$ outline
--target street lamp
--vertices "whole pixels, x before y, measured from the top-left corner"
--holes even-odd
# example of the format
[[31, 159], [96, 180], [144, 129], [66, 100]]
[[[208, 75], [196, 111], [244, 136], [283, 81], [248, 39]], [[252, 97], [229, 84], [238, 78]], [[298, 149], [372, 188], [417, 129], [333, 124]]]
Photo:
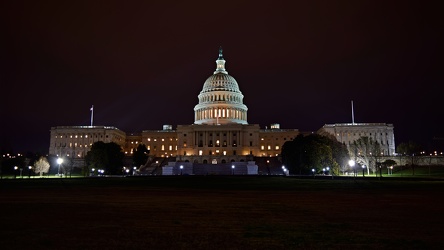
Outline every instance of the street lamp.
[[362, 176], [365, 177], [365, 173], [364, 175], [365, 170], [364, 172], [366, 166], [364, 165], [362, 165]]
[[182, 175], [183, 171], [182, 173], [183, 169], [183, 165], [180, 165], [180, 175]]
[[90, 169], [92, 170], [92, 171], [91, 175], [94, 176], [95, 170], [95, 168]]
[[28, 178], [30, 178], [31, 174], [32, 166], [28, 166], [29, 171], [28, 172]]
[[58, 158], [57, 160], [58, 166], [59, 164], [58, 171], [58, 175], [60, 175], [60, 169], [62, 162], [63, 164], [63, 159], [62, 158]]
[[353, 172], [353, 176], [355, 176], [355, 171], [354, 167], [355, 165], [355, 161], [353, 160], [349, 160], [349, 162], [348, 163], [351, 168], [352, 168]]
[[16, 166], [14, 166], [14, 180], [16, 178], [18, 167]]
[[234, 175], [234, 171], [235, 167], [236, 166], [232, 165], [232, 175]]
[[315, 169], [313, 168], [312, 170], [313, 178], [315, 178]]

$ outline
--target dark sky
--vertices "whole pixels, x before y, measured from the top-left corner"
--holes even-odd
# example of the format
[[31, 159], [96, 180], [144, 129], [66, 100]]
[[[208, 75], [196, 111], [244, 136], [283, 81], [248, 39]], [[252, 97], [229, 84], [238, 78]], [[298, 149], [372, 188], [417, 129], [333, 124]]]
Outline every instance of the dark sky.
[[194, 107], [198, 102], [197, 97], [205, 81], [215, 70], [219, 46], [223, 47], [227, 70], [237, 81], [248, 109], [248, 122], [264, 127], [272, 123], [280, 123], [282, 128], [294, 128], [303, 131], [315, 131], [325, 124], [351, 122], [351, 99], [354, 103], [355, 122], [381, 123], [394, 123], [396, 143], [412, 140], [425, 144], [430, 143], [434, 136], [442, 136], [444, 111], [442, 35], [444, 25], [442, 7], [428, 1], [226, 1], [115, 1], [88, 1], [84, 3], [68, 1], [4, 1], [1, 5], [1, 87], [0, 110], [1, 124], [0, 147], [7, 150], [48, 152], [50, 128], [54, 126], [90, 125], [90, 107], [94, 104], [94, 125], [114, 126], [126, 132], [139, 132], [150, 129], [161, 129], [163, 124], [192, 124], [194, 120]]

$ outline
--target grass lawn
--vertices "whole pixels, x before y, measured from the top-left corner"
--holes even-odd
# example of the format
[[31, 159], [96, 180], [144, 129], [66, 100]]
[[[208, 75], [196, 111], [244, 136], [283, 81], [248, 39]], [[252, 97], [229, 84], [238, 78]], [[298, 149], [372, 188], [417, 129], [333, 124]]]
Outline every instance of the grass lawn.
[[443, 233], [444, 217], [443, 180], [404, 180], [368, 178], [322, 179], [303, 179], [284, 177], [254, 176], [178, 176], [162, 177], [153, 177], [49, 179], [34, 179], [0, 180], [0, 249], [7, 249], [444, 249]]

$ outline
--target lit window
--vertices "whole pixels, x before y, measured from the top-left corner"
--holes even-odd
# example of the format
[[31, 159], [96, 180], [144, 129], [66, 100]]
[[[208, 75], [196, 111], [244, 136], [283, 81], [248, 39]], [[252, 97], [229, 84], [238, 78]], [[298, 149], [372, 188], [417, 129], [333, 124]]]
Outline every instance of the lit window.
[[199, 150], [199, 154], [200, 156], [203, 155], [203, 151], [201, 150]]
[[271, 146], [269, 144], [267, 147], [268, 150], [271, 150]]
[[279, 146], [277, 144], [275, 147], [275, 150], [279, 150]]
[[157, 141], [157, 139], [154, 139], [154, 141]]
[[163, 143], [164, 139], [164, 138], [161, 139]]
[[172, 151], [172, 145], [170, 145], [169, 148], [170, 151]]
[[264, 145], [261, 145], [261, 150], [264, 150], [265, 149]]
[[149, 138], [146, 139], [149, 141], [151, 141], [151, 139]]
[[150, 150], [150, 146], [148, 144], [147, 149], [148, 150]]
[[226, 155], [228, 153], [225, 151], [223, 151], [223, 155]]
[[264, 139], [265, 138], [261, 138], [262, 142]]
[[165, 150], [165, 146], [163, 145], [161, 145], [161, 150], [164, 151]]

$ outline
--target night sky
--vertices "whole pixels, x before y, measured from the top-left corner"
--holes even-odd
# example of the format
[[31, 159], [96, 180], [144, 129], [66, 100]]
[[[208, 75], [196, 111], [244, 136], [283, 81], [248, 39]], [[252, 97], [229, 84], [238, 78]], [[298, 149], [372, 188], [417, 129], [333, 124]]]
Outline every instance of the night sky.
[[442, 120], [444, 116], [443, 55], [441, 51], [444, 22], [442, 7], [428, 1], [239, 1], [140, 1], [131, 4], [127, 1], [88, 1], [84, 3], [67, 1], [4, 1], [1, 5], [1, 82], [0, 115], [1, 119], [0, 150], [49, 152], [50, 127], [59, 126], [90, 125], [90, 107], [94, 104], [94, 125], [114, 126], [128, 133], [161, 128], [163, 124], [192, 124], [194, 120], [194, 107], [198, 102], [197, 97], [205, 81], [215, 70], [219, 46], [223, 47], [227, 70], [238, 82], [248, 109], [248, 123], [259, 124], [263, 128], [271, 123], [280, 123], [281, 128], [315, 132], [325, 124], [351, 122], [351, 100], [354, 102], [355, 122], [395, 124], [395, 144], [411, 140], [428, 145], [434, 136], [443, 136]]

